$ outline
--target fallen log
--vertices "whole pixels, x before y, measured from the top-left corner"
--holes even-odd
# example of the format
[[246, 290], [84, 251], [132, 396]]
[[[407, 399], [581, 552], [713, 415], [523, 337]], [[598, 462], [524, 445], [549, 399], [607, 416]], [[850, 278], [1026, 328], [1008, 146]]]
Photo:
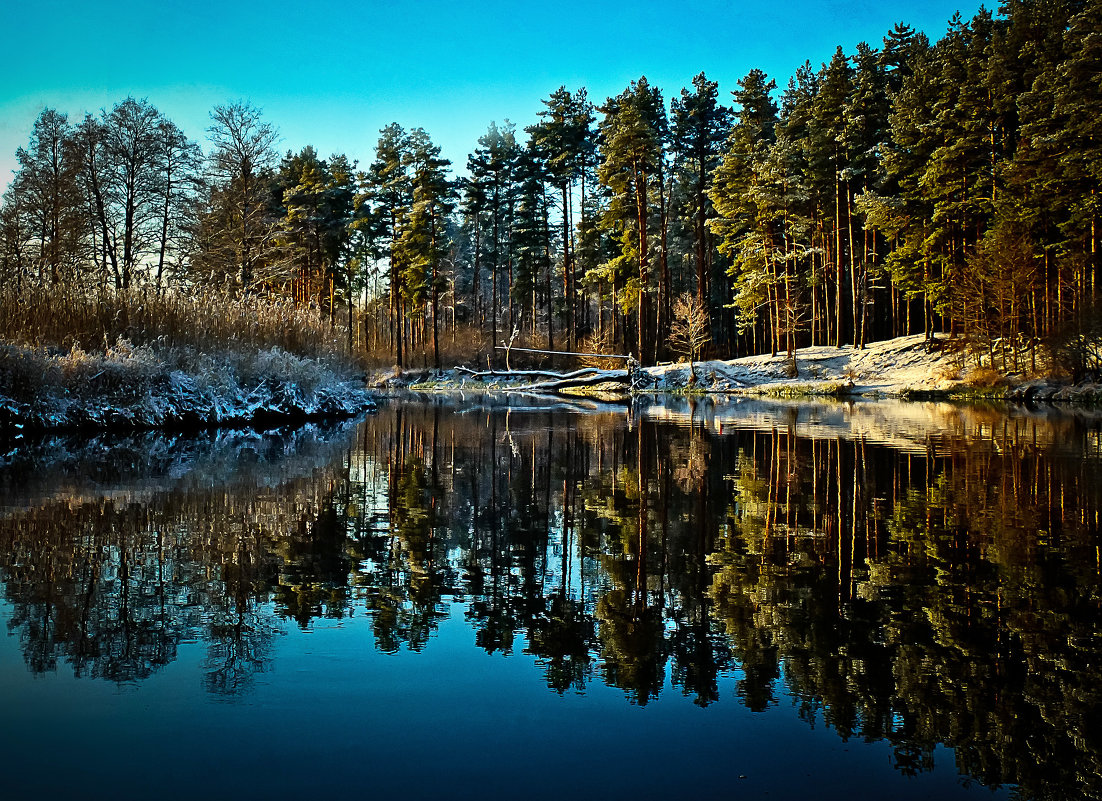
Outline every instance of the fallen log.
[[599, 369], [590, 367], [566, 373], [544, 370], [517, 370], [501, 371], [493, 370], [477, 371], [464, 367], [459, 367], [455, 369], [476, 378], [494, 377], [515, 378], [527, 378], [544, 377], [554, 380], [562, 380], [584, 375]]
[[631, 372], [626, 370], [599, 370], [591, 374], [532, 384], [517, 388], [516, 391], [531, 392], [558, 392], [564, 389], [593, 386], [605, 383], [619, 383], [630, 386]]

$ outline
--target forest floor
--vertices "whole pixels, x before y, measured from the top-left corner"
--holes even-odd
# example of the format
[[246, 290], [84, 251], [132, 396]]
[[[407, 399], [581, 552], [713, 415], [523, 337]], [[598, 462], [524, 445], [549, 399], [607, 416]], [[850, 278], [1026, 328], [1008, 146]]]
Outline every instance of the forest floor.
[[[692, 370], [686, 361], [643, 368], [644, 380], [637, 390], [673, 393], [698, 392], [710, 394], [791, 396], [942, 397], [1096, 401], [1102, 396], [1102, 385], [1070, 386], [1055, 380], [1033, 379], [1024, 374], [1005, 376], [986, 368], [978, 370], [947, 335], [938, 335], [929, 343], [922, 334], [867, 344], [864, 348], [824, 346], [802, 348], [795, 351], [796, 375], [792, 377], [790, 361], [783, 352], [726, 360], [696, 361]], [[436, 373], [424, 370], [378, 372], [368, 380], [376, 388], [409, 388], [428, 391], [465, 390], [522, 392], [535, 381], [519, 372], [514, 376], [504, 373], [477, 378], [457, 369]]]

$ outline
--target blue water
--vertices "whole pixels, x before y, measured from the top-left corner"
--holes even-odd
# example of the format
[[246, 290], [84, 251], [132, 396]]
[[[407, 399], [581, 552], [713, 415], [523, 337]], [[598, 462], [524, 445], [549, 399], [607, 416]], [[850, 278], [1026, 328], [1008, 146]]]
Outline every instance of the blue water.
[[990, 789], [966, 786], [946, 748], [935, 752], [933, 770], [905, 780], [893, 769], [890, 749], [884, 743], [846, 742], [820, 724], [814, 727], [797, 717], [778, 680], [779, 703], [763, 712], [752, 713], [735, 698], [736, 673], [722, 677], [719, 702], [701, 709], [668, 682], [659, 697], [644, 707], [628, 703], [622, 691], [593, 681], [584, 691], [557, 695], [541, 683], [535, 658], [521, 652], [491, 655], [473, 646], [473, 633], [463, 619], [464, 604], [454, 604], [423, 652], [379, 653], [365, 616], [318, 622], [306, 631], [289, 624], [278, 637], [276, 658], [245, 696], [213, 698], [200, 681], [205, 653], [201, 643], [182, 644], [175, 661], [139, 684], [121, 685], [75, 678], [64, 670], [37, 678], [28, 672], [12, 635], [0, 640], [0, 741], [6, 798], [197, 798], [315, 798], [333, 794], [378, 797], [447, 798], [796, 798], [845, 799], [890, 791], [892, 798], [992, 797]]
[[[1065, 553], [1045, 555], [1035, 528], [1019, 519], [1038, 498], [1025, 499], [992, 547], [981, 529], [929, 527], [903, 530], [904, 499], [933, 486], [939, 500], [965, 471], [956, 463], [913, 466], [915, 457], [829, 434], [832, 450], [759, 426], [747, 434], [733, 421], [701, 451], [696, 430], [673, 424], [644, 429], [655, 445], [641, 456], [640, 421], [569, 414], [501, 417], [499, 412], [405, 406], [347, 428], [247, 446], [228, 440], [157, 472], [124, 450], [135, 474], [120, 467], [112, 485], [80, 482], [89, 454], [63, 459], [64, 482], [45, 473], [9, 481], [0, 528], [7, 551], [0, 566], [0, 798], [221, 799], [381, 798], [484, 799], [912, 799], [1009, 798], [1014, 786], [988, 786], [962, 772], [949, 742], [975, 745], [978, 760], [1009, 777], [1036, 743], [1009, 741], [1005, 754], [983, 750], [1004, 731], [1017, 738], [1016, 712], [915, 708], [929, 698], [953, 698], [957, 675], [900, 675], [898, 666], [965, 665], [962, 698], [1034, 695], [1020, 710], [1049, 709], [1059, 703], [1032, 684], [1020, 654], [1023, 620], [1013, 618], [1014, 576], [1064, 589], [1036, 595], [1037, 635], [1091, 609], [1070, 596], [1094, 579], [1065, 575]], [[661, 618], [660, 687], [626, 690], [634, 678], [608, 672], [636, 641], [630, 624], [617, 636], [603, 603], [636, 580], [638, 467], [653, 459], [643, 607]], [[752, 623], [776, 652], [777, 671], [762, 705], [746, 701], [744, 667], [726, 624], [739, 613], [713, 606], [715, 571], [746, 558], [753, 609], [775, 615]], [[536, 612], [560, 586], [594, 625], [579, 680], [560, 692], [549, 686], [547, 663], [529, 652]], [[717, 649], [736, 654], [717, 669], [715, 701], [689, 689], [673, 642], [700, 608]], [[888, 709], [896, 743], [832, 728], [821, 687], [861, 709]], [[423, 640], [401, 627], [391, 640], [380, 636], [378, 595], [390, 592], [403, 616], [425, 598], [436, 613]], [[477, 607], [498, 603], [509, 610], [511, 644], [487, 648]], [[1093, 734], [1037, 727], [1037, 743], [1073, 741], [1093, 755]], [[1095, 669], [1058, 654], [1065, 686], [1090, 686]], [[850, 514], [862, 502], [871, 510], [840, 537], [830, 503]], [[296, 616], [285, 604], [304, 585], [323, 588]], [[897, 753], [914, 743], [923, 753], [917, 773], [897, 764]], [[575, 479], [577, 530], [567, 530], [564, 494]], [[815, 476], [780, 492], [765, 487], [805, 469]], [[703, 578], [691, 571], [699, 532], [709, 561]], [[788, 542], [781, 557], [752, 557], [772, 539]], [[79, 648], [71, 631], [110, 632]], [[98, 552], [96, 580], [74, 579]], [[1067, 554], [1078, 554], [1069, 522], [1061, 529]], [[900, 596], [921, 590], [924, 607], [907, 608]], [[1086, 484], [1067, 484], [1065, 495], [1083, 502]], [[988, 626], [992, 597], [1008, 606]], [[1094, 701], [1067, 700], [1086, 719]], [[171, 647], [143, 651], [153, 632]], [[867, 482], [854, 497], [837, 501], [856, 481]], [[247, 551], [257, 562], [234, 579]], [[1030, 640], [1027, 655], [1036, 660], [1042, 646]], [[851, 732], [877, 730], [857, 719]], [[927, 642], [927, 617], [939, 635]], [[1075, 624], [1093, 632], [1093, 616]]]

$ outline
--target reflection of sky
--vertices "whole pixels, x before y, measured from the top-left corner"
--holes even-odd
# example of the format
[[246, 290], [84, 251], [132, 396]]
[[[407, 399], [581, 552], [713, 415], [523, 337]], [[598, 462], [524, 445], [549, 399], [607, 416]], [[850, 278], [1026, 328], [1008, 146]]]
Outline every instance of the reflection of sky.
[[452, 161], [461, 164], [491, 120], [511, 119], [522, 127], [533, 122], [544, 98], [561, 85], [586, 88], [598, 103], [644, 74], [670, 98], [703, 69], [726, 95], [751, 68], [762, 68], [783, 87], [799, 64], [827, 62], [839, 44], [850, 54], [862, 39], [876, 46], [896, 22], [903, 21], [937, 39], [956, 9], [971, 17], [980, 3], [955, 0], [791, 0], [785, 3], [700, 0], [684, 4], [644, 0], [629, 5], [602, 0], [564, 0], [555, 4], [394, 0], [234, 3], [131, 0], [47, 0], [0, 3], [0, 27], [4, 40], [0, 66], [0, 188], [9, 182], [16, 148], [27, 144], [34, 119], [45, 105], [67, 112], [73, 121], [132, 95], [152, 102], [196, 141], [203, 137], [213, 105], [250, 98], [283, 133], [281, 151], [313, 144], [323, 157], [338, 150], [363, 163], [370, 160], [379, 129], [392, 121], [425, 128]]
[[[356, 797], [559, 799], [563, 798], [806, 797], [810, 786], [815, 798], [889, 797], [902, 799], [1007, 797], [976, 785], [969, 792], [960, 786], [950, 750], [935, 751], [935, 770], [904, 781], [893, 768], [885, 743], [844, 742], [821, 722], [813, 729], [797, 717], [778, 680], [779, 705], [753, 714], [735, 699], [735, 675], [720, 676], [721, 701], [702, 711], [667, 681], [661, 696], [642, 708], [625, 703], [622, 691], [591, 681], [584, 694], [556, 695], [535, 679], [539, 671], [519, 640], [512, 656], [490, 655], [475, 647], [461, 605], [455, 604], [423, 652], [376, 653], [369, 619], [361, 614], [339, 622], [319, 619], [308, 631], [290, 625], [277, 645], [273, 668], [256, 676], [251, 693], [231, 704], [206, 693], [198, 680], [205, 651], [201, 642], [182, 645], [177, 660], [134, 688], [72, 678], [65, 670], [34, 679], [26, 669], [13, 637], [0, 637], [0, 753], [4, 754], [7, 797], [63, 797], [77, 784], [94, 797], [146, 798], [154, 786], [156, 798], [314, 798], [354, 792]], [[0, 605], [0, 624], [6, 631], [7, 609]]]

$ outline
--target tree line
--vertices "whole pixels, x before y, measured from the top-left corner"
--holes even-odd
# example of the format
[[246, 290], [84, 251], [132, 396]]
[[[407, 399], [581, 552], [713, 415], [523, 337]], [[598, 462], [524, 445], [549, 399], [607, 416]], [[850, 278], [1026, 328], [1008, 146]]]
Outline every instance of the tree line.
[[439, 362], [444, 338], [473, 358], [514, 337], [552, 349], [631, 352], [645, 364], [676, 355], [667, 335], [686, 313], [701, 321], [697, 336], [716, 357], [786, 351], [808, 344], [855, 345], [904, 334], [950, 330], [998, 369], [1036, 368], [1040, 342], [1077, 360], [1102, 333], [1098, 311], [1100, 135], [1102, 1], [1094, 0], [1005, 0], [996, 14], [983, 9], [967, 22], [956, 14], [937, 43], [899, 23], [876, 48], [863, 43], [815, 69], [805, 62], [783, 89], [757, 68], [738, 81], [730, 107], [703, 72], [669, 101], [643, 76], [599, 105], [582, 89], [551, 92], [532, 126], [490, 123], [459, 176], [424, 129], [387, 125], [367, 166], [340, 153], [323, 160], [312, 147], [277, 156], [278, 133], [250, 103], [215, 107], [206, 155], [148, 101], [131, 98], [75, 124], [54, 108], [40, 114], [0, 210], [0, 267], [7, 285], [125, 291], [136, 285], [172, 292], [209, 284], [295, 300], [347, 329], [349, 349], [389, 354], [397, 364]]

